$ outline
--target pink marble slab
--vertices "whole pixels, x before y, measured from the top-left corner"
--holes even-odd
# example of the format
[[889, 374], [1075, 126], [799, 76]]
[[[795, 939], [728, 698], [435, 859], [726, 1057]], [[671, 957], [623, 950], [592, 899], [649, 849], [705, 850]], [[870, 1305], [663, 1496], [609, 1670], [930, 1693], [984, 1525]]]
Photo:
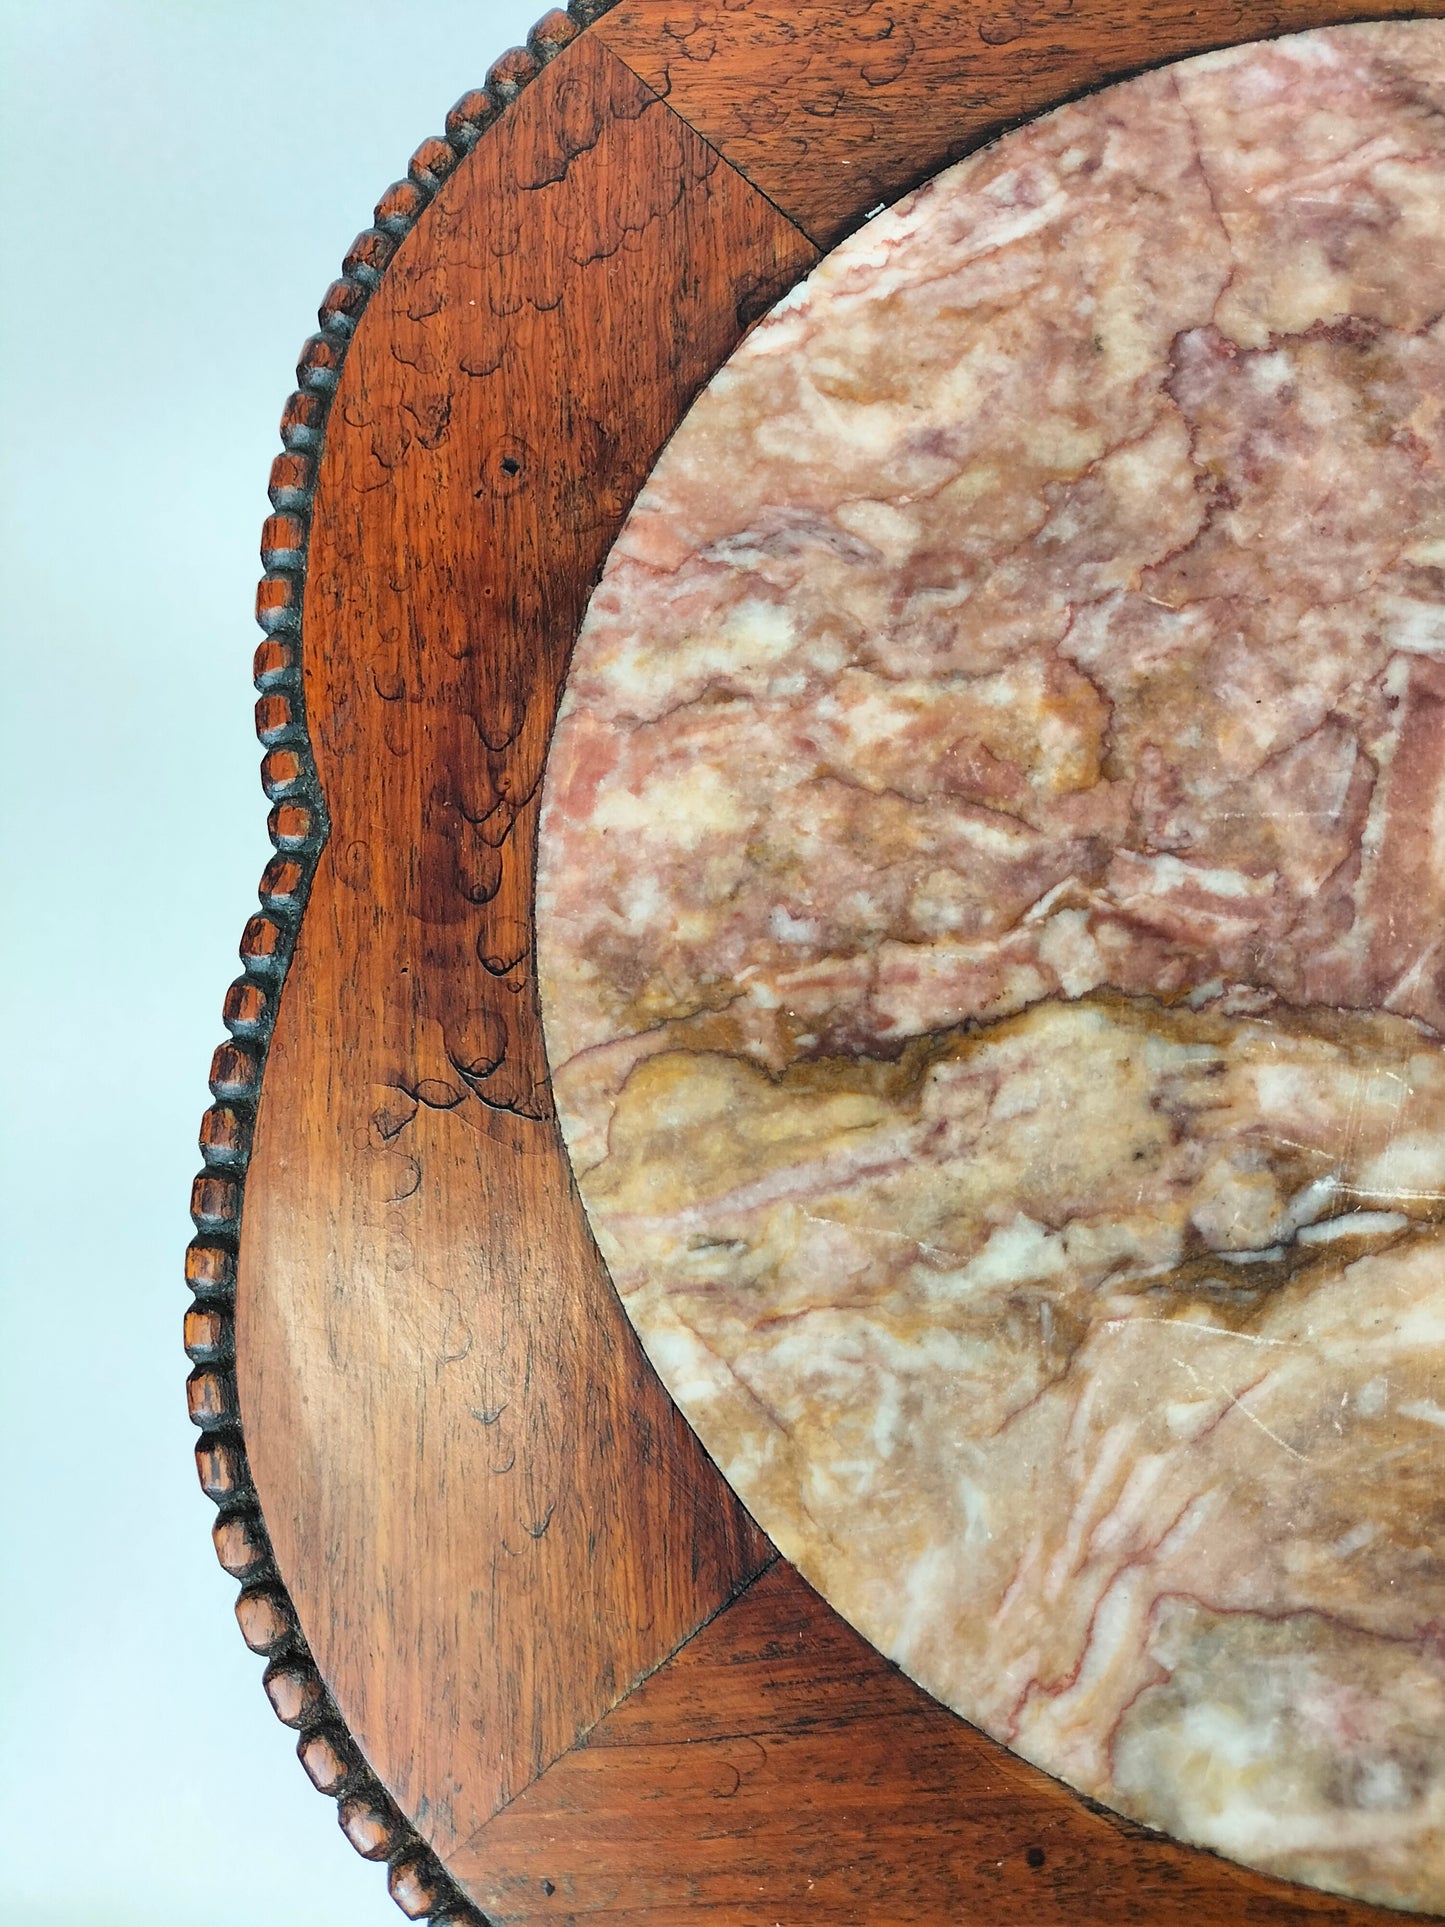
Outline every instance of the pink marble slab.
[[538, 931], [548, 1043], [559, 1110], [596, 1237], [645, 1347], [717, 1462], [783, 1551], [867, 1637], [955, 1710], [1081, 1790], [1143, 1821], [1281, 1874], [1412, 1908], [1445, 1909], [1445, 443], [1445, 23], [1335, 28], [1182, 63], [1062, 109], [951, 170], [852, 237], [750, 335], [665, 451], [612, 556], [579, 641], [546, 781]]

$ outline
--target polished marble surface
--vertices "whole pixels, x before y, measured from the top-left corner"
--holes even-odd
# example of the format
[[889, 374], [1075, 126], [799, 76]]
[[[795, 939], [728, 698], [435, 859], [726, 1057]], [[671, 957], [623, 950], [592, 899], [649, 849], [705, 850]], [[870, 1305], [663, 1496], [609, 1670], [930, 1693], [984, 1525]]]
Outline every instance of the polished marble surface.
[[1336, 28], [1183, 63], [1069, 106], [963, 163], [857, 233], [749, 337], [665, 451], [614, 552], [579, 641], [547, 778], [537, 917], [544, 1011], [559, 1112], [600, 1248], [650, 1356], [723, 1470], [782, 1549], [854, 1624], [934, 1694], [1027, 1757], [1127, 1814], [1273, 1871], [1403, 1906], [1445, 1908], [1445, 479], [1445, 23]]

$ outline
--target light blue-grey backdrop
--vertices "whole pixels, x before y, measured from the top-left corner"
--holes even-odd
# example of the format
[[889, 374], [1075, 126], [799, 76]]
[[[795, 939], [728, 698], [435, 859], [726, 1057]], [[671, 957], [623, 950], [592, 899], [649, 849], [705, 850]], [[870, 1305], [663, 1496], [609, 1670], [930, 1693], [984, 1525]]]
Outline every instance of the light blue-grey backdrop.
[[546, 0], [0, 0], [0, 545], [4, 822], [0, 1282], [0, 1922], [17, 1927], [362, 1927], [399, 1922], [379, 1870], [356, 1859], [296, 1762], [231, 1618], [234, 1584], [214, 1565], [183, 1400], [181, 1264], [206, 1067], [267, 847], [250, 716], [251, 603], [278, 412], [318, 301], [379, 193], [499, 51], [521, 39]]

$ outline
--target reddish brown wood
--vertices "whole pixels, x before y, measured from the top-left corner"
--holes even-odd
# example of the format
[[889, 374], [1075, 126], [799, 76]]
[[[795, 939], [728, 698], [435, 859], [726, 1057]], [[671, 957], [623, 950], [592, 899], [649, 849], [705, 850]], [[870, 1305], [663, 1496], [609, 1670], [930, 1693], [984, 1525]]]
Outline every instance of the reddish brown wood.
[[184, 1342], [188, 1354], [195, 1363], [215, 1364], [229, 1359], [232, 1347], [232, 1335], [229, 1317], [220, 1307], [194, 1306], [186, 1315], [184, 1327]]
[[295, 1625], [295, 1616], [289, 1600], [281, 1587], [273, 1585], [263, 1585], [243, 1591], [235, 1604], [236, 1617], [246, 1643], [255, 1652], [269, 1656], [290, 1637]]
[[413, 1853], [401, 1857], [393, 1864], [388, 1882], [391, 1895], [408, 1919], [422, 1918], [436, 1910], [445, 1894], [428, 1856]]
[[253, 1515], [233, 1514], [218, 1520], [213, 1528], [213, 1539], [221, 1567], [237, 1579], [246, 1582], [259, 1575], [268, 1564], [270, 1555], [266, 1537], [258, 1519]]
[[621, 0], [593, 30], [819, 245], [831, 246], [873, 210], [1008, 126], [1079, 92], [1163, 61], [1248, 39], [1353, 19], [1440, 13], [1440, 0], [1381, 0], [1364, 8], [1355, 0], [957, 0], [648, 0]]
[[274, 1662], [267, 1669], [264, 1679], [265, 1689], [279, 1720], [284, 1724], [298, 1728], [312, 1724], [324, 1716], [326, 1710], [324, 1690], [314, 1668], [307, 1663], [290, 1659]]
[[1134, 1922], [1154, 1927], [1308, 1927], [1399, 1920], [1197, 1855], [1085, 1804], [948, 1715], [872, 1651], [781, 1561], [454, 1858], [451, 1865], [498, 1927], [534, 1927], [535, 1922], [714, 1927], [928, 1927], [1023, 1920], [1035, 1927]]
[[365, 1859], [388, 1859], [402, 1842], [403, 1829], [398, 1817], [387, 1802], [369, 1794], [348, 1796], [340, 1803], [339, 1818], [342, 1829], [357, 1852]]
[[[550, 1112], [529, 960], [533, 820], [557, 689], [588, 587], [647, 467], [694, 392], [760, 310], [813, 258], [809, 244], [592, 38], [568, 46], [480, 142], [397, 252], [349, 350], [320, 460], [305, 596], [306, 713], [330, 825], [267, 1064], [254, 1148], [238, 1289], [238, 1377], [253, 1474], [283, 1575], [313, 1655], [370, 1764], [440, 1850], [448, 1855], [756, 1571], [765, 1547], [705, 1460], [639, 1353], [590, 1243]], [[253, 968], [270, 941], [260, 918], [246, 940]]]
[[357, 1757], [348, 1737], [333, 1728], [320, 1728], [304, 1736], [298, 1745], [298, 1755], [304, 1769], [318, 1791], [332, 1797], [339, 1793], [356, 1770]]
[[238, 1498], [248, 1485], [248, 1476], [245, 1472], [243, 1456], [238, 1446], [227, 1440], [203, 1438], [196, 1448], [197, 1469], [203, 1491], [218, 1506], [229, 1504]]

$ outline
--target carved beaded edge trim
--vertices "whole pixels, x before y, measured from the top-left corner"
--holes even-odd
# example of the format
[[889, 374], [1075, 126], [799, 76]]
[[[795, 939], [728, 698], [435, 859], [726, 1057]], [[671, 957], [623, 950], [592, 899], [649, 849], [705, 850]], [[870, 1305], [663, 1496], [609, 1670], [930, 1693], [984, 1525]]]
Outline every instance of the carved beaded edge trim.
[[234, 1374], [234, 1293], [245, 1181], [255, 1114], [275, 1013], [328, 824], [307, 733], [302, 676], [302, 609], [309, 525], [328, 412], [355, 326], [395, 252], [439, 189], [492, 123], [551, 59], [616, 1], [574, 0], [542, 17], [523, 46], [500, 55], [480, 88], [463, 95], [445, 119], [445, 137], [426, 140], [375, 208], [374, 223], [355, 239], [319, 309], [319, 330], [300, 351], [296, 391], [285, 405], [268, 491], [274, 512], [263, 525], [256, 613], [264, 637], [255, 656], [256, 728], [264, 750], [260, 779], [272, 806], [267, 825], [275, 851], [259, 883], [260, 910], [247, 922], [239, 948], [244, 971], [227, 992], [222, 1015], [230, 1036], [214, 1052], [209, 1081], [214, 1103], [201, 1120], [203, 1167], [192, 1186], [191, 1213], [197, 1234], [187, 1249], [185, 1272], [194, 1296], [184, 1324], [185, 1348], [194, 1366], [186, 1385], [190, 1417], [201, 1433], [195, 1455], [202, 1489], [218, 1508], [212, 1536], [220, 1563], [242, 1585], [235, 1611], [246, 1645], [268, 1660], [263, 1682], [278, 1719], [299, 1732], [297, 1755], [314, 1786], [337, 1801], [340, 1827], [360, 1855], [388, 1864], [389, 1891], [405, 1916], [439, 1927], [489, 1927], [372, 1774], [323, 1684], [279, 1575], [248, 1468]]

